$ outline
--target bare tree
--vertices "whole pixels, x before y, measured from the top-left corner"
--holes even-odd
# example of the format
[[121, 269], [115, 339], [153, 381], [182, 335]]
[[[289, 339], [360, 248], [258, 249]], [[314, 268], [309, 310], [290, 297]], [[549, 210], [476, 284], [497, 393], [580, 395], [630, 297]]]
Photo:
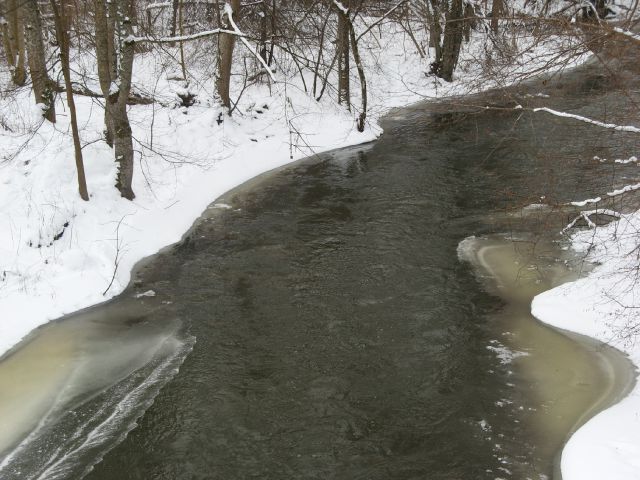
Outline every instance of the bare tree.
[[[51, 87], [52, 82], [49, 78], [47, 71], [46, 61], [43, 38], [43, 32], [41, 18], [37, 0], [23, 0], [22, 6], [25, 31], [26, 47], [28, 55], [28, 61], [34, 94], [36, 103], [44, 105], [43, 112], [43, 116], [51, 122], [55, 122], [56, 118], [53, 94]], [[61, 39], [58, 38], [59, 43], [62, 49]]]
[[70, 114], [74, 148], [79, 191], [80, 196], [85, 202], [89, 200], [80, 141], [74, 97], [72, 88], [70, 62], [69, 56], [70, 48], [67, 17], [64, 11], [65, 7], [65, 0], [50, 0], [55, 26], [59, 50], [60, 61], [65, 82], [66, 95]]
[[11, 73], [12, 80], [15, 85], [21, 86], [25, 84], [26, 80], [25, 57], [26, 57], [22, 13], [21, 0], [0, 0], [0, 18], [4, 18], [1, 28], [6, 59]]
[[338, 19], [336, 45], [338, 60], [338, 103], [346, 106], [349, 111], [351, 108], [350, 95], [350, 78], [349, 74], [350, 64], [350, 42], [349, 27], [350, 23], [349, 12], [349, 7], [336, 0], [333, 2], [336, 6]]
[[499, 21], [504, 9], [504, 4], [503, 0], [493, 0], [492, 4], [491, 17], [491, 30], [494, 34], [498, 34], [499, 25]]
[[453, 73], [457, 64], [462, 43], [464, 30], [463, 13], [463, 0], [451, 0], [450, 6], [446, 18], [446, 24], [442, 48], [442, 52], [437, 73], [440, 77], [447, 81], [451, 81], [453, 77]]
[[[231, 109], [230, 90], [231, 71], [232, 67], [233, 53], [236, 39], [236, 35], [228, 33], [221, 33], [219, 38], [218, 47], [219, 51], [218, 70], [218, 76], [216, 84], [217, 92], [220, 97], [223, 106], [230, 110]], [[230, 0], [230, 2], [225, 4], [225, 8], [226, 14], [223, 27], [226, 29], [231, 29], [231, 22], [235, 21], [240, 9], [240, 0]]]

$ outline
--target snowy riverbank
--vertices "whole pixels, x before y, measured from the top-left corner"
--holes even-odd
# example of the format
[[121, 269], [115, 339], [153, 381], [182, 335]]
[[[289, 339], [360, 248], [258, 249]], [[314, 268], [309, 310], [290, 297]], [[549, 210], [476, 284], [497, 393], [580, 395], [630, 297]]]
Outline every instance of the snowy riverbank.
[[[377, 121], [391, 109], [424, 99], [465, 93], [471, 84], [491, 89], [496, 83], [479, 77], [478, 58], [483, 47], [481, 38], [466, 46], [456, 82], [446, 85], [427, 75], [429, 59], [420, 59], [411, 40], [401, 33], [386, 31], [375, 38], [376, 49], [363, 48], [369, 86], [369, 123], [364, 133], [357, 133], [353, 115], [337, 105], [328, 95], [319, 103], [306, 93], [299, 77], [283, 78], [276, 84], [251, 86], [243, 95], [232, 118], [227, 118], [213, 100], [211, 82], [204, 73], [193, 78], [189, 89], [202, 102], [189, 108], [139, 104], [130, 108], [138, 159], [134, 181], [135, 201], [122, 200], [114, 187], [115, 169], [111, 151], [102, 140], [102, 109], [89, 97], [77, 97], [90, 199], [85, 203], [77, 196], [73, 160], [73, 148], [64, 106], [59, 99], [58, 111], [62, 113], [56, 125], [40, 124], [39, 113], [32, 105], [31, 92], [25, 88], [16, 96], [0, 98], [3, 130], [0, 135], [0, 225], [0, 312], [0, 356], [38, 326], [76, 310], [108, 300], [123, 291], [129, 281], [131, 270], [138, 261], [177, 241], [214, 199], [227, 191], [257, 175], [315, 153], [370, 141], [381, 134]], [[631, 456], [640, 453], [640, 434], [627, 427], [628, 442], [609, 439], [597, 429], [598, 440], [587, 430], [612, 408], [587, 424], [569, 443], [563, 461], [565, 480], [593, 478], [640, 478], [640, 466], [631, 464]], [[185, 87], [172, 79], [175, 71], [153, 58], [140, 55], [136, 61], [135, 85], [140, 91], [151, 91], [169, 105]], [[534, 314], [545, 321], [562, 323], [564, 318], [586, 318], [573, 298], [565, 295], [571, 285], [541, 295], [534, 303]], [[587, 467], [590, 477], [572, 468], [587, 465], [585, 458], [576, 461], [573, 452], [580, 450], [580, 456], [603, 465], [622, 454], [621, 467], [633, 472], [612, 476], [610, 464], [605, 475], [597, 474], [595, 467]], [[547, 64], [545, 45], [539, 45], [528, 54], [537, 60], [526, 65], [533, 72]], [[608, 454], [584, 454], [597, 441], [604, 440]], [[597, 327], [600, 315], [593, 313], [593, 325], [583, 332], [597, 337], [605, 327]], [[76, 65], [79, 71], [90, 72], [96, 68], [90, 63]], [[617, 421], [615, 416], [604, 425], [613, 435]], [[640, 395], [635, 391], [623, 404], [634, 401], [640, 405]], [[515, 77], [524, 74], [521, 70], [511, 72]], [[572, 317], [558, 312], [581, 313]], [[579, 330], [574, 324], [561, 327]], [[593, 276], [583, 282], [596, 282]]]
[[[532, 312], [535, 317], [553, 326], [590, 336], [615, 347], [626, 353], [636, 366], [640, 365], [640, 342], [636, 339], [640, 326], [637, 311], [637, 301], [638, 261], [637, 254], [640, 213], [624, 216], [620, 221], [592, 230], [582, 231], [572, 236], [571, 245], [577, 252], [587, 254], [587, 259], [599, 265], [586, 277], [563, 285], [538, 295], [532, 303]], [[564, 480], [597, 480], [606, 479], [627, 480], [640, 478], [640, 384], [636, 383], [631, 393], [619, 403], [599, 414], [589, 421], [571, 437], [562, 453], [561, 466]]]
[[[130, 271], [138, 261], [179, 240], [210, 203], [225, 192], [259, 174], [316, 153], [374, 140], [382, 133], [377, 121], [393, 107], [401, 107], [425, 98], [438, 98], [467, 92], [474, 88], [491, 88], [548, 64], [563, 39], [550, 38], [526, 49], [526, 38], [520, 40], [530, 62], [505, 72], [500, 82], [482, 76], [479, 61], [484, 51], [484, 38], [480, 35], [465, 46], [455, 82], [448, 84], [427, 73], [430, 59], [420, 57], [413, 42], [394, 24], [386, 24], [367, 36], [370, 48], [363, 48], [363, 60], [367, 73], [369, 93], [368, 123], [363, 134], [356, 131], [354, 114], [337, 105], [330, 91], [318, 102], [306, 91], [299, 75], [281, 76], [275, 85], [255, 84], [243, 92], [233, 117], [227, 117], [214, 99], [210, 73], [204, 68], [193, 68], [188, 89], [199, 101], [194, 107], [170, 107], [186, 89], [181, 81], [175, 81], [176, 68], [172, 50], [163, 58], [139, 55], [134, 66], [134, 91], [151, 92], [166, 105], [134, 105], [129, 110], [137, 154], [133, 186], [137, 198], [132, 202], [122, 199], [114, 187], [116, 170], [111, 150], [102, 139], [103, 110], [93, 98], [76, 96], [90, 199], [87, 203], [79, 199], [73, 166], [73, 146], [65, 105], [58, 97], [59, 120], [55, 125], [42, 121], [28, 88], [0, 96], [0, 153], [0, 312], [0, 356], [38, 326], [77, 310], [108, 300], [123, 291], [130, 280]], [[96, 77], [94, 59], [79, 56], [74, 69], [84, 80]], [[353, 106], [360, 104], [354, 87]], [[313, 83], [309, 73], [305, 85]], [[88, 87], [99, 91], [97, 83]], [[243, 86], [235, 85], [236, 95]]]

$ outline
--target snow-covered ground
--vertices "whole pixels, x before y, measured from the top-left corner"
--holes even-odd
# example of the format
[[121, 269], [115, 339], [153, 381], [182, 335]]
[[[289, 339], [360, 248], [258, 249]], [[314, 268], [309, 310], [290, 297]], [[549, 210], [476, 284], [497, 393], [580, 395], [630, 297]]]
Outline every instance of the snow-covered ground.
[[[598, 265], [587, 277], [558, 287], [538, 295], [532, 303], [532, 313], [539, 319], [554, 326], [593, 337], [610, 344], [627, 353], [635, 365], [640, 365], [640, 343], [637, 338], [640, 333], [639, 287], [640, 273], [640, 212], [622, 216], [619, 221], [593, 230], [585, 230], [572, 235], [571, 246], [578, 252], [586, 254], [587, 258]], [[599, 414], [584, 425], [569, 440], [562, 454], [561, 465], [564, 480], [592, 480], [610, 479], [621, 480], [640, 479], [640, 384], [636, 384], [631, 393], [619, 403]]]
[[[549, 64], [556, 51], [541, 43], [527, 51], [528, 62], [521, 62], [507, 71], [504, 64], [492, 79], [479, 74], [484, 58], [484, 38], [478, 35], [464, 48], [456, 80], [448, 85], [428, 75], [430, 58], [420, 59], [413, 42], [396, 26], [387, 23], [362, 38], [361, 54], [366, 67], [370, 106], [365, 133], [355, 131], [356, 112], [350, 113], [335, 104], [335, 92], [329, 91], [319, 103], [305, 90], [299, 75], [288, 75], [285, 67], [276, 72], [278, 83], [251, 85], [242, 95], [232, 118], [227, 117], [213, 99], [213, 80], [194, 63], [188, 88], [200, 102], [189, 108], [169, 106], [186, 87], [174, 79], [177, 66], [166, 61], [177, 52], [168, 50], [166, 55], [139, 54], [135, 62], [134, 88], [162, 99], [165, 105], [138, 105], [130, 108], [137, 160], [133, 187], [137, 198], [132, 202], [122, 199], [114, 187], [116, 170], [112, 152], [102, 140], [103, 110], [96, 99], [76, 96], [90, 200], [84, 203], [77, 194], [72, 141], [65, 104], [58, 98], [58, 124], [42, 123], [27, 88], [10, 95], [0, 93], [0, 331], [0, 356], [36, 327], [71, 312], [104, 301], [122, 292], [130, 280], [131, 270], [138, 261], [179, 240], [199, 216], [219, 195], [259, 174], [319, 152], [373, 140], [382, 133], [377, 121], [391, 109], [423, 99], [464, 93], [473, 88], [488, 88], [526, 77], [526, 71], [548, 71], [565, 63], [561, 59]], [[640, 478], [640, 448], [640, 393], [635, 391], [627, 400], [588, 423], [570, 442], [562, 459], [567, 480]], [[611, 312], [604, 291], [621, 278], [605, 271], [615, 260], [599, 269], [601, 280], [585, 279], [582, 287], [563, 286], [537, 298], [533, 313], [544, 320], [606, 340], [614, 331], [602, 322], [596, 298], [603, 298], [602, 309]], [[75, 71], [95, 77], [95, 67], [89, 57], [76, 59]], [[237, 76], [232, 91], [236, 98], [242, 89], [242, 78]], [[359, 106], [357, 79], [354, 75], [354, 107]], [[637, 364], [640, 360], [640, 349], [628, 348]], [[417, 31], [418, 41], [426, 43], [425, 32]], [[620, 466], [619, 475], [610, 475], [613, 464]], [[611, 255], [613, 250], [604, 247], [600, 256]], [[311, 74], [306, 75], [307, 87], [313, 82]]]
[[[413, 43], [400, 27], [391, 23], [378, 27], [361, 40], [361, 53], [366, 68], [369, 93], [368, 127], [360, 134], [355, 127], [356, 110], [352, 114], [336, 104], [334, 92], [329, 89], [320, 102], [305, 91], [299, 75], [286, 76], [282, 67], [276, 84], [254, 84], [244, 92], [232, 117], [226, 116], [213, 98], [214, 87], [210, 72], [198, 65], [210, 63], [206, 53], [194, 51], [188, 90], [196, 94], [199, 102], [190, 108], [171, 106], [186, 89], [182, 81], [176, 81], [176, 51], [137, 55], [134, 67], [134, 90], [151, 93], [165, 105], [135, 105], [129, 109], [137, 155], [133, 187], [137, 198], [132, 202], [122, 199], [114, 187], [116, 168], [112, 151], [102, 139], [103, 110], [96, 99], [76, 95], [90, 201], [82, 202], [77, 193], [73, 148], [66, 107], [60, 97], [57, 102], [58, 122], [53, 125], [41, 119], [28, 87], [0, 97], [0, 268], [0, 356], [37, 326], [82, 308], [105, 301], [123, 291], [129, 281], [132, 268], [140, 260], [179, 240], [210, 203], [227, 191], [261, 173], [315, 153], [374, 140], [382, 133], [377, 120], [393, 107], [403, 106], [424, 98], [466, 93], [471, 82], [482, 78], [477, 60], [485, 49], [481, 35], [465, 45], [458, 79], [450, 85], [426, 74], [430, 59], [420, 58]], [[77, 56], [74, 69], [94, 91], [99, 91], [92, 56]], [[544, 63], [549, 44], [539, 44], [528, 53], [540, 51], [539, 63], [532, 62], [526, 67], [534, 70]], [[359, 105], [357, 76], [353, 76], [354, 110]], [[242, 77], [238, 75], [232, 92], [236, 97], [242, 89]], [[490, 78], [480, 82], [483, 89], [497, 86]], [[418, 39], [426, 43], [426, 32], [417, 31]], [[312, 74], [306, 74], [306, 86], [313, 84]], [[518, 76], [524, 67], [515, 66], [512, 73]]]

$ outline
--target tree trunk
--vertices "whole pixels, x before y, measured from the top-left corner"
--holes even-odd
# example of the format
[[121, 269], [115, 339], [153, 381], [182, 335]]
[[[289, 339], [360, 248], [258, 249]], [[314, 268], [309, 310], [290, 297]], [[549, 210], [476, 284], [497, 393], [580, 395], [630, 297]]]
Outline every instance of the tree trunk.
[[65, 20], [66, 16], [64, 10], [65, 5], [64, 0], [60, 0], [62, 5], [58, 5], [55, 0], [50, 0], [53, 13], [56, 32], [59, 48], [61, 65], [66, 87], [66, 94], [70, 115], [75, 155], [79, 192], [81, 198], [86, 201], [89, 200], [79, 135], [75, 104], [72, 89], [70, 68], [69, 53], [70, 48], [69, 43], [68, 27]]
[[504, 5], [503, 4], [503, 0], [493, 0], [492, 6], [491, 17], [491, 31], [495, 34], [497, 34], [499, 29], [499, 20], [502, 14]]
[[[182, 74], [184, 81], [187, 81], [187, 74], [185, 61], [184, 42], [180, 41], [179, 42], [180, 61]], [[184, 35], [183, 10], [183, 0], [179, 0], [178, 11], [179, 35], [182, 36]]]
[[180, 0], [172, 0], [172, 14], [170, 30], [170, 36], [176, 36], [179, 5]]
[[453, 73], [457, 64], [463, 36], [463, 0], [452, 0], [450, 8], [447, 14], [447, 19], [442, 50], [442, 58], [439, 67], [438, 76], [447, 81], [452, 81]]
[[313, 87], [313, 92], [314, 98], [316, 95], [317, 80], [319, 75], [319, 69], [320, 63], [322, 59], [324, 51], [324, 39], [326, 28], [330, 15], [327, 15], [324, 21], [320, 32], [319, 43], [319, 47], [316, 61], [314, 70]]
[[[434, 48], [435, 58], [431, 65], [431, 71], [436, 74], [440, 69], [440, 64], [442, 56], [442, 27], [440, 21], [441, 14], [440, 9], [439, 0], [431, 0], [431, 11], [428, 15], [428, 20], [430, 24], [429, 33], [429, 43], [430, 47]], [[427, 12], [429, 12], [429, 2], [426, 2]]]
[[[94, 0], [95, 22], [95, 35], [96, 53], [99, 82], [104, 98], [108, 99], [113, 76], [112, 61], [112, 50], [109, 45], [113, 45], [113, 28], [110, 28], [109, 21], [110, 12], [107, 11], [107, 7], [104, 0]], [[113, 130], [112, 117], [109, 112], [109, 102], [105, 100], [105, 140], [110, 147], [113, 147]]]
[[8, 18], [8, 14], [9, 4], [8, 0], [0, 0], [0, 18], [4, 19], [4, 21], [0, 22], [0, 34], [2, 38], [2, 44], [10, 71], [14, 66], [15, 56], [12, 43]]
[[466, 3], [464, 9], [464, 38], [467, 43], [470, 41], [471, 30], [476, 28], [476, 16], [474, 8], [470, 3]]
[[347, 13], [344, 12], [338, 9], [337, 43], [338, 61], [338, 103], [346, 106], [350, 112], [350, 82], [349, 71], [350, 47], [349, 26], [350, 20]]
[[117, 78], [119, 86], [117, 95], [109, 96], [108, 101], [111, 105], [110, 112], [112, 116], [114, 140], [114, 148], [115, 158], [118, 165], [118, 172], [116, 182], [116, 186], [124, 198], [131, 200], [135, 198], [132, 186], [134, 157], [132, 132], [127, 113], [127, 100], [130, 94], [132, 73], [135, 50], [135, 44], [126, 40], [128, 36], [133, 36], [133, 28], [132, 24], [134, 0], [117, 0], [117, 9], [118, 13], [117, 22], [121, 30], [119, 45], [120, 59], [118, 74]]
[[[219, 37], [218, 46], [219, 50], [217, 92], [220, 97], [223, 106], [227, 108], [230, 114], [231, 103], [230, 96], [230, 82], [233, 54], [235, 43], [235, 35], [222, 33]], [[231, 8], [231, 12], [234, 22], [237, 22], [236, 18], [240, 8], [240, 0], [230, 0], [229, 4]], [[223, 26], [226, 29], [231, 29], [231, 24], [225, 16]]]
[[[95, 0], [95, 22], [96, 52], [100, 85], [105, 101], [105, 122], [107, 130], [107, 141], [114, 149], [115, 159], [118, 165], [116, 185], [122, 197], [132, 200], [135, 196], [132, 187], [134, 156], [132, 133], [127, 113], [127, 100], [130, 94], [133, 63], [135, 52], [135, 44], [125, 40], [133, 34], [132, 20], [136, 17], [133, 14], [134, 0]], [[117, 33], [118, 41], [114, 38]]]
[[28, 53], [28, 60], [32, 83], [36, 104], [44, 104], [43, 115], [50, 122], [55, 123], [56, 119], [55, 110], [55, 106], [53, 100], [53, 93], [50, 87], [51, 83], [47, 73], [46, 61], [44, 48], [42, 24], [37, 0], [23, 0], [23, 14], [25, 30], [26, 45], [26, 49]]
[[358, 117], [357, 124], [357, 128], [359, 132], [363, 132], [364, 130], [367, 112], [367, 87], [366, 78], [358, 47], [354, 28], [352, 22], [349, 20], [349, 31], [354, 59], [359, 77], [361, 89], [361, 111]]
[[12, 76], [12, 80], [14, 84], [20, 86], [24, 85], [26, 81], [25, 58], [25, 51], [24, 36], [23, 21], [20, 7], [22, 0], [7, 0], [7, 6], [6, 11], [7, 15], [6, 19], [8, 23], [7, 33], [10, 53], [7, 57]]
[[266, 62], [268, 62], [267, 45], [267, 21], [268, 9], [267, 5], [264, 1], [261, 6], [262, 8], [260, 20], [260, 38], [259, 43], [260, 47], [259, 49], [259, 53], [262, 59]]

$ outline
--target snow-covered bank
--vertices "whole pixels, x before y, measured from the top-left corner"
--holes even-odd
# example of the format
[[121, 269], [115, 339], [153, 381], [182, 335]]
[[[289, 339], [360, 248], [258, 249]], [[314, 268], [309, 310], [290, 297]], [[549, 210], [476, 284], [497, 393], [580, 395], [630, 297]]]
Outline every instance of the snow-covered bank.
[[[134, 90], [151, 93], [165, 105], [136, 105], [129, 109], [137, 157], [133, 188], [137, 198], [132, 202], [122, 199], [114, 187], [116, 171], [112, 152], [102, 139], [103, 109], [93, 98], [76, 96], [90, 200], [85, 203], [78, 197], [73, 162], [73, 147], [65, 104], [58, 98], [58, 124], [42, 123], [28, 88], [0, 96], [0, 312], [0, 356], [37, 326], [77, 310], [104, 301], [122, 292], [130, 280], [130, 272], [138, 261], [179, 240], [207, 206], [225, 192], [259, 174], [314, 153], [370, 141], [382, 133], [377, 120], [392, 108], [406, 105], [424, 98], [464, 93], [481, 78], [478, 59], [484, 50], [484, 39], [480, 35], [465, 46], [457, 80], [448, 85], [427, 74], [429, 58], [421, 59], [412, 41], [394, 24], [385, 25], [365, 38], [371, 45], [362, 49], [369, 87], [368, 125], [363, 133], [356, 132], [354, 114], [337, 105], [330, 91], [318, 102], [307, 92], [298, 72], [280, 71], [278, 84], [255, 84], [244, 90], [242, 83], [235, 84], [235, 95], [243, 91], [233, 117], [227, 117], [215, 101], [210, 71], [193, 63], [188, 90], [200, 101], [191, 107], [168, 107], [186, 92], [184, 83], [176, 80], [176, 65], [171, 51], [165, 56], [138, 54], [134, 68]], [[532, 62], [514, 67], [513, 78], [520, 78], [525, 68], [534, 71], [547, 63], [554, 43], [568, 40], [552, 38], [524, 48]], [[74, 69], [97, 92], [95, 60], [88, 56], [78, 56]], [[486, 78], [480, 82], [482, 88], [492, 88], [499, 83]], [[423, 30], [418, 40], [425, 42], [427, 33]], [[359, 104], [355, 87], [353, 105]], [[306, 85], [312, 84], [311, 74], [307, 74]]]
[[[640, 232], [640, 213], [635, 212], [605, 227], [578, 232], [571, 239], [572, 247], [598, 265], [588, 276], [537, 295], [532, 304], [532, 314], [542, 321], [557, 327], [593, 337], [625, 352], [636, 366], [640, 364], [640, 343], [637, 338], [640, 327], [640, 318], [638, 314], [638, 236]], [[591, 419], [570, 438], [562, 453], [561, 466], [564, 480], [591, 480], [612, 479], [619, 480], [640, 479], [640, 384], [636, 384], [630, 394], [620, 402]]]

